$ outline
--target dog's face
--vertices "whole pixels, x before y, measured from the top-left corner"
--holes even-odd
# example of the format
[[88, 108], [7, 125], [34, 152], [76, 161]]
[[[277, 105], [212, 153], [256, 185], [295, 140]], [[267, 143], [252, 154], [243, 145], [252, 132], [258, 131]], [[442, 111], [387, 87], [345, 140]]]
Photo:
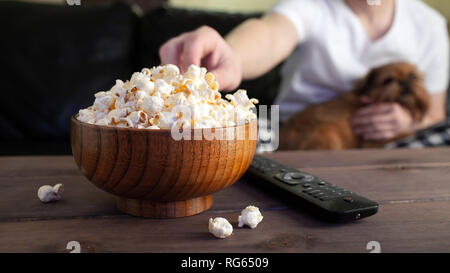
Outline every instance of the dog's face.
[[392, 102], [396, 102], [410, 111], [414, 120], [419, 122], [427, 112], [429, 105], [429, 96], [424, 86], [422, 75], [417, 70], [413, 65], [406, 63], [393, 63], [376, 68], [370, 71], [367, 76], [355, 91], [357, 96], [367, 96], [373, 103]]

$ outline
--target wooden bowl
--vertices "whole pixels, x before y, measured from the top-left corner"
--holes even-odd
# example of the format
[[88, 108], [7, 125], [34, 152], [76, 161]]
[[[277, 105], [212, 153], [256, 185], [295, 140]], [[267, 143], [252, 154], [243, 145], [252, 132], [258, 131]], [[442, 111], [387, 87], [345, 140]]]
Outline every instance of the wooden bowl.
[[[253, 158], [256, 146], [257, 122], [255, 120], [247, 124], [233, 127], [209, 129], [217, 135], [233, 136], [233, 139], [211, 140], [176, 140], [172, 138], [170, 130], [146, 130], [130, 128], [122, 128], [94, 125], [78, 121], [75, 116], [71, 117], [71, 145], [74, 158], [81, 172], [95, 185], [103, 190], [117, 196], [117, 207], [122, 211], [135, 216], [154, 218], [171, 218], [188, 216], [200, 213], [211, 207], [212, 203], [211, 194], [231, 185], [241, 177], [249, 166]], [[195, 129], [189, 131], [192, 138], [200, 133], [205, 133], [205, 129]]]

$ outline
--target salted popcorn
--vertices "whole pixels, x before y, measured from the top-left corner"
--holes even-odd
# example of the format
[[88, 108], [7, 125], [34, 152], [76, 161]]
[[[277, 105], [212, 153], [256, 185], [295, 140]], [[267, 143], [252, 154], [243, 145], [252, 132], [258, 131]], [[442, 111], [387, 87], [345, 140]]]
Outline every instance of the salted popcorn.
[[220, 238], [225, 238], [231, 236], [233, 229], [232, 225], [224, 218], [220, 217], [215, 217], [217, 218], [210, 218], [209, 221], [209, 226], [208, 228], [210, 233], [214, 235], [215, 237]]
[[53, 201], [57, 201], [61, 199], [61, 195], [64, 191], [64, 189], [63, 184], [58, 183], [54, 186], [47, 185], [41, 186], [38, 190], [37, 197], [38, 195], [39, 200], [45, 203], [51, 202]]
[[164, 66], [158, 66], [150, 69], [145, 68], [140, 72], [135, 72], [127, 82], [117, 80], [114, 86], [108, 91], [102, 91], [95, 94], [95, 100], [93, 105], [79, 111], [78, 120], [92, 124], [130, 128], [149, 129], [171, 129], [175, 126], [179, 129], [188, 129], [225, 127], [248, 123], [256, 118], [253, 108], [259, 102], [255, 99], [249, 99], [245, 90], [238, 90], [233, 94], [227, 94], [223, 100], [219, 91], [219, 87], [214, 75], [203, 68], [191, 65], [185, 73], [181, 75], [177, 66], [169, 64]]
[[242, 226], [247, 225], [252, 229], [256, 228], [258, 224], [262, 221], [263, 217], [258, 208], [254, 206], [248, 206], [243, 210], [242, 210], [241, 214], [238, 218], [238, 226], [240, 227], [244, 227]]

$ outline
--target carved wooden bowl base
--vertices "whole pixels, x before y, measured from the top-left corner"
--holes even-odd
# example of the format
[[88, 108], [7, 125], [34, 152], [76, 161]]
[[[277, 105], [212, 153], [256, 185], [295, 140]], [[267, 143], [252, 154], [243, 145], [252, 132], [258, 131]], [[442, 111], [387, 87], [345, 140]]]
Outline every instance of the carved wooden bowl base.
[[211, 194], [204, 196], [182, 201], [170, 201], [166, 202], [146, 200], [117, 197], [117, 206], [119, 210], [128, 214], [135, 216], [147, 218], [178, 218], [198, 214], [209, 209], [213, 203]]

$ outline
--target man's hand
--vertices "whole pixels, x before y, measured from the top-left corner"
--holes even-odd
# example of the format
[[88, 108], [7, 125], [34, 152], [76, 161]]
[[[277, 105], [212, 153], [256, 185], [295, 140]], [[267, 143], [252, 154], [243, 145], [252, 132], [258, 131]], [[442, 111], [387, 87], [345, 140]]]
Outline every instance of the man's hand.
[[159, 52], [162, 64], [173, 64], [179, 66], [182, 71], [186, 71], [188, 67], [192, 64], [205, 67], [215, 75], [221, 90], [232, 90], [238, 87], [242, 78], [242, 66], [239, 54], [235, 53], [217, 31], [207, 26], [203, 26], [194, 31], [185, 33], [173, 38], [167, 42], [160, 48]]
[[221, 90], [232, 90], [238, 87], [242, 79], [254, 79], [269, 71], [288, 56], [294, 49], [298, 42], [297, 32], [295, 27], [290, 20], [277, 13], [269, 13], [260, 18], [254, 18], [246, 20], [227, 35], [225, 39], [221, 37], [219, 33], [210, 27], [204, 26], [194, 31], [182, 34], [166, 42], [159, 50], [162, 64], [175, 64], [185, 71], [189, 65], [193, 64], [206, 67], [211, 72], [215, 74]]
[[372, 141], [384, 141], [403, 134], [411, 133], [414, 129], [414, 121], [409, 111], [401, 106], [397, 103], [383, 103], [381, 104], [374, 104], [366, 106], [356, 111], [351, 119], [351, 125], [354, 133], [365, 140]]

